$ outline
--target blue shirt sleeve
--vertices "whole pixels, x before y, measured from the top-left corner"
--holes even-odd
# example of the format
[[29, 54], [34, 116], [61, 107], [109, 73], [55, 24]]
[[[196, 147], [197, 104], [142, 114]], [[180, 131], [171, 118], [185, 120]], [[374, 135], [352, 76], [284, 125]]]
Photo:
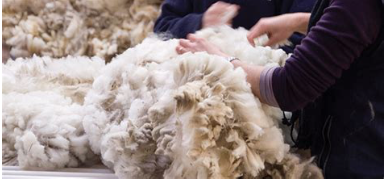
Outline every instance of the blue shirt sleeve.
[[185, 38], [189, 33], [193, 33], [200, 29], [202, 22], [203, 12], [197, 13], [193, 11], [193, 5], [192, 0], [166, 0], [163, 4], [161, 9], [162, 11], [160, 16], [156, 21], [154, 29], [155, 33], [161, 33], [168, 32], [174, 36], [172, 37], [181, 38]]

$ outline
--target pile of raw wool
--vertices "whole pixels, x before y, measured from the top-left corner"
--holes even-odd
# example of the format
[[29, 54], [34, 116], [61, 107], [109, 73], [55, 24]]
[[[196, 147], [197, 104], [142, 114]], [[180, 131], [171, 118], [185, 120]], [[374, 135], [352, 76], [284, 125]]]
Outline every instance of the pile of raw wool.
[[[283, 116], [279, 109], [262, 104], [252, 93], [243, 70], [239, 68], [235, 69], [220, 57], [201, 52], [178, 55], [175, 50], [178, 43], [177, 39], [163, 41], [151, 36], [139, 45], [128, 50], [100, 69], [95, 59], [83, 63], [72, 61], [67, 63], [75, 66], [76, 70], [62, 69], [68, 73], [64, 84], [42, 77], [49, 76], [50, 68], [57, 63], [65, 64], [71, 57], [50, 63], [38, 62], [44, 65], [26, 75], [10, 67], [32, 63], [24, 61], [9, 62], [3, 68], [9, 69], [8, 76], [3, 74], [3, 87], [10, 89], [4, 95], [8, 100], [2, 102], [9, 107], [3, 109], [3, 127], [16, 142], [9, 141], [3, 150], [3, 158], [18, 155], [19, 165], [23, 167], [38, 167], [52, 169], [45, 164], [56, 162], [54, 167], [70, 167], [75, 165], [60, 152], [68, 152], [77, 159], [76, 164], [82, 164], [98, 155], [104, 164], [114, 170], [119, 178], [236, 178], [242, 176], [246, 178], [261, 178], [268, 176], [275, 178], [322, 178], [321, 171], [308, 160], [302, 160], [290, 152], [289, 145], [285, 144], [278, 120]], [[202, 30], [196, 34], [219, 46], [223, 51], [248, 63], [259, 65], [283, 65], [287, 55], [281, 50], [275, 50], [268, 47], [253, 47], [247, 42], [246, 35], [247, 31], [243, 29], [234, 30], [227, 27]], [[54, 87], [47, 91], [28, 86], [23, 88], [31, 88], [30, 98], [37, 97], [45, 92], [59, 94], [63, 102], [59, 104], [59, 100], [46, 95], [45, 103], [40, 106], [49, 106], [46, 111], [30, 100], [20, 104], [15, 97], [26, 93], [13, 88], [18, 88], [14, 82], [18, 77], [26, 81], [38, 80]], [[87, 72], [76, 73], [77, 69], [87, 68]], [[81, 90], [87, 95], [75, 95]], [[53, 108], [63, 108], [62, 112], [57, 112]], [[14, 106], [25, 105], [22, 109]], [[68, 144], [64, 148], [58, 144]], [[36, 58], [33, 61], [43, 61]], [[18, 129], [12, 131], [13, 126]]]
[[68, 57], [64, 59], [56, 59], [33, 57], [33, 60], [27, 60], [19, 59], [15, 61], [10, 61], [2, 67], [2, 82], [3, 86], [2, 93], [3, 103], [2, 114], [2, 154], [3, 164], [8, 165], [19, 165], [25, 168], [32, 167], [37, 167], [47, 169], [51, 169], [67, 167], [75, 167], [83, 163], [97, 161], [98, 157], [90, 150], [87, 137], [84, 131], [82, 123], [83, 119], [86, 114], [82, 110], [82, 105], [86, 94], [92, 87], [93, 80], [97, 75], [100, 69], [105, 66], [104, 61], [98, 58], [91, 59], [83, 57]]
[[141, 42], [153, 29], [154, 21], [157, 17], [159, 13], [159, 6], [163, 0], [2, 0], [2, 30], [3, 34], [2, 38], [4, 42], [11, 47], [11, 55], [15, 57], [30, 57], [34, 54], [41, 56], [62, 57], [69, 55], [77, 56], [81, 55], [92, 56], [97, 56], [108, 60], [112, 57], [123, 52], [128, 48]]

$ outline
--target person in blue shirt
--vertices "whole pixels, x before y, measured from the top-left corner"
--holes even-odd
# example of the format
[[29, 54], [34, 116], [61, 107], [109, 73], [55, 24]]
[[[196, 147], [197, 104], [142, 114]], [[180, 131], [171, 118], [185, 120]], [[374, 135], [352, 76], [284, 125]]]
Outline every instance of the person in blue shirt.
[[[228, 23], [234, 28], [243, 27], [250, 30], [261, 18], [274, 16], [286, 13], [303, 12], [310, 12], [316, 0], [224, 0], [220, 1], [216, 0], [165, 0], [161, 8], [161, 14], [155, 24], [154, 31], [157, 33], [163, 33], [167, 32], [176, 38], [186, 38], [187, 35], [203, 28], [215, 25], [220, 25], [220, 23]], [[292, 42], [293, 46], [282, 47], [287, 53], [291, 53], [296, 44], [300, 44], [303, 35], [297, 33], [293, 35], [288, 39]], [[220, 20], [230, 8], [236, 8], [238, 11], [236, 16], [228, 22], [220, 22]]]

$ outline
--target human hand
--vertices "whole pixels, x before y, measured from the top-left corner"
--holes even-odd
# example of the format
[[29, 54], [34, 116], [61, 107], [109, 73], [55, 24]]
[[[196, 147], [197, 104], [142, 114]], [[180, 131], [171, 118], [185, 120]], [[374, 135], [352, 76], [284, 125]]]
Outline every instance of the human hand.
[[182, 54], [188, 52], [197, 52], [204, 51], [210, 54], [215, 55], [226, 57], [228, 57], [230, 56], [224, 53], [216, 46], [206, 40], [202, 38], [197, 37], [196, 35], [190, 34], [187, 37], [187, 39], [182, 39], [179, 41], [179, 45], [176, 48], [177, 53]]
[[310, 14], [308, 13], [294, 13], [292, 14], [286, 14], [273, 17], [264, 18], [260, 19], [258, 23], [254, 26], [252, 28], [249, 32], [247, 36], [248, 41], [254, 46], [254, 39], [264, 34], [268, 34], [269, 40], [263, 46], [271, 46], [283, 41], [287, 39], [295, 32], [299, 32], [305, 34], [308, 25]]
[[204, 13], [202, 21], [202, 28], [203, 28], [222, 25], [226, 24], [230, 25], [232, 20], [237, 14], [239, 7], [238, 5], [231, 4], [219, 1], [209, 7], [209, 9]]

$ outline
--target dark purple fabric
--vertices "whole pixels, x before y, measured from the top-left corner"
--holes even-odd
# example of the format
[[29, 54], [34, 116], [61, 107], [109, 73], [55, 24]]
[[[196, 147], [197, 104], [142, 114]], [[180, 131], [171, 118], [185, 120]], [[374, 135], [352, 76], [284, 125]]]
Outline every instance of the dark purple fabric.
[[301, 108], [318, 97], [337, 81], [341, 76], [344, 70], [348, 70], [352, 62], [359, 57], [368, 46], [373, 43], [378, 34], [382, 23], [380, 6], [377, 0], [334, 0], [330, 2], [330, 6], [324, 10], [324, 14], [316, 26], [312, 27], [306, 38], [302, 41], [301, 45], [297, 46], [292, 56], [287, 61], [284, 67], [275, 69], [273, 76], [273, 90], [277, 101], [282, 110], [293, 111]]

